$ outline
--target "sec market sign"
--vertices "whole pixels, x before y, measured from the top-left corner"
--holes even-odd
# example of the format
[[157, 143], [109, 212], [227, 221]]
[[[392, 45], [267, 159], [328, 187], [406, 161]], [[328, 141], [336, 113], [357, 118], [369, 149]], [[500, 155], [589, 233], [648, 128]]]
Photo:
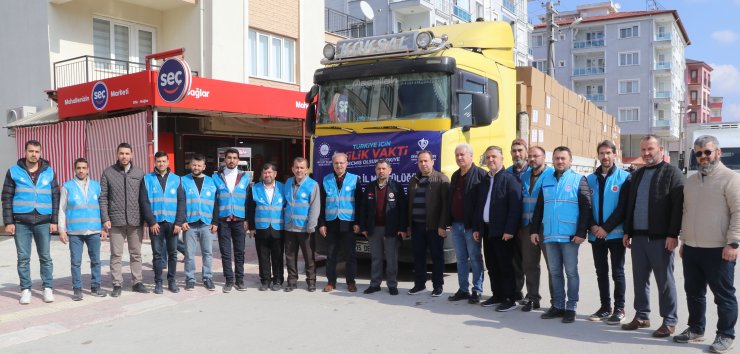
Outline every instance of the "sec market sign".
[[157, 90], [161, 98], [165, 101], [171, 103], [176, 103], [181, 101], [188, 95], [192, 81], [192, 75], [188, 64], [182, 59], [173, 58], [165, 61], [161, 67], [159, 72], [157, 84]]

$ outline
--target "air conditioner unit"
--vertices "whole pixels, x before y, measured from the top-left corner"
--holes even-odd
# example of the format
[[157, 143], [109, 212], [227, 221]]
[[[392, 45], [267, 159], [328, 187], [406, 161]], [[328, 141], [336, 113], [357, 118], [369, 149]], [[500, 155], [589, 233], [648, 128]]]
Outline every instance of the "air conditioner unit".
[[8, 109], [6, 115], [6, 125], [14, 122], [19, 119], [23, 118], [36, 113], [37, 109], [33, 106], [23, 106], [11, 109]]

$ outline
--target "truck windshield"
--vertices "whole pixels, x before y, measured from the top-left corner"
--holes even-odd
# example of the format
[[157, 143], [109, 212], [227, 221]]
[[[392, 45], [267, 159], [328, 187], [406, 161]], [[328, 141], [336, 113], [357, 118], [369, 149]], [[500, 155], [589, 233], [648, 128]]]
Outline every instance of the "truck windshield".
[[391, 75], [344, 80], [328, 81], [321, 86], [320, 97], [319, 124], [334, 123], [375, 121], [382, 120], [437, 118], [450, 116], [450, 77], [443, 73], [413, 73], [410, 74]]
[[[722, 153], [721, 160], [724, 165], [730, 169], [735, 170], [740, 170], [740, 148], [722, 148]], [[694, 152], [692, 149], [691, 153], [690, 166], [690, 170], [696, 170], [697, 168], [696, 158], [694, 156]]]

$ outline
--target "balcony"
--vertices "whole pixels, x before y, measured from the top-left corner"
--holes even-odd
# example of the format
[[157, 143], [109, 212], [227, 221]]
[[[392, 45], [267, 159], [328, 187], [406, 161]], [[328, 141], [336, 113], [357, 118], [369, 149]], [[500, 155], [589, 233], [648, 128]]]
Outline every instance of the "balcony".
[[[54, 63], [54, 89], [105, 79], [136, 73], [146, 70], [146, 64], [108, 58], [89, 56], [86, 55], [57, 62]], [[193, 76], [198, 76], [198, 71], [192, 71]], [[152, 64], [151, 69], [156, 69], [159, 67]]]
[[435, 10], [437, 14], [444, 16], [448, 16], [450, 11], [450, 0], [435, 0], [434, 3]]
[[672, 37], [671, 33], [657, 33], [655, 37], [655, 40], [658, 41], [666, 40], [670, 40]]
[[671, 98], [671, 91], [656, 91], [654, 97], [654, 98], [659, 99], [667, 99]]
[[573, 42], [573, 48], [576, 49], [590, 48], [597, 47], [601, 47], [605, 46], [605, 44], [604, 39], [595, 39], [591, 40], [579, 41]]
[[513, 14], [516, 14], [516, 5], [513, 1], [509, 0], [503, 0], [503, 8], [509, 11]]
[[605, 101], [605, 96], [602, 94], [595, 94], [593, 95], [585, 95], [585, 98], [590, 101], [595, 102], [600, 102]]
[[453, 8], [453, 15], [467, 22], [471, 22], [471, 13], [457, 5], [456, 4]]
[[671, 63], [669, 62], [656, 62], [655, 65], [655, 70], [670, 70], [671, 68]]
[[331, 33], [348, 38], [352, 38], [365, 37], [371, 34], [367, 33], [367, 22], [363, 20], [330, 8], [326, 8], [325, 25], [325, 31]]
[[573, 71], [573, 76], [580, 76], [599, 75], [604, 74], [605, 70], [604, 67], [586, 67], [584, 68], [574, 68]]

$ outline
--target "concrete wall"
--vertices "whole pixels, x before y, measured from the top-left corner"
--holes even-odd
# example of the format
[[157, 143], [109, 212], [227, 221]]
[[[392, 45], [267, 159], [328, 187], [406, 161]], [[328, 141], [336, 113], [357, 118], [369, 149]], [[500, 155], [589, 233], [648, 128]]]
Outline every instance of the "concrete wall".
[[299, 64], [298, 77], [301, 91], [308, 91], [313, 84], [313, 73], [322, 66], [320, 61], [323, 56], [323, 47], [325, 43], [324, 20], [326, 13], [324, 6], [320, 6], [322, 1], [308, 0], [300, 0], [299, 39], [299, 48], [298, 52]]
[[250, 23], [250, 18], [249, 14], [252, 7], [262, 2], [258, 1], [250, 2], [243, 0], [211, 0], [204, 3], [207, 21], [204, 41], [206, 48], [204, 52], [206, 70], [210, 78], [238, 82], [248, 82], [247, 70], [248, 66], [247, 51], [247, 33]]

